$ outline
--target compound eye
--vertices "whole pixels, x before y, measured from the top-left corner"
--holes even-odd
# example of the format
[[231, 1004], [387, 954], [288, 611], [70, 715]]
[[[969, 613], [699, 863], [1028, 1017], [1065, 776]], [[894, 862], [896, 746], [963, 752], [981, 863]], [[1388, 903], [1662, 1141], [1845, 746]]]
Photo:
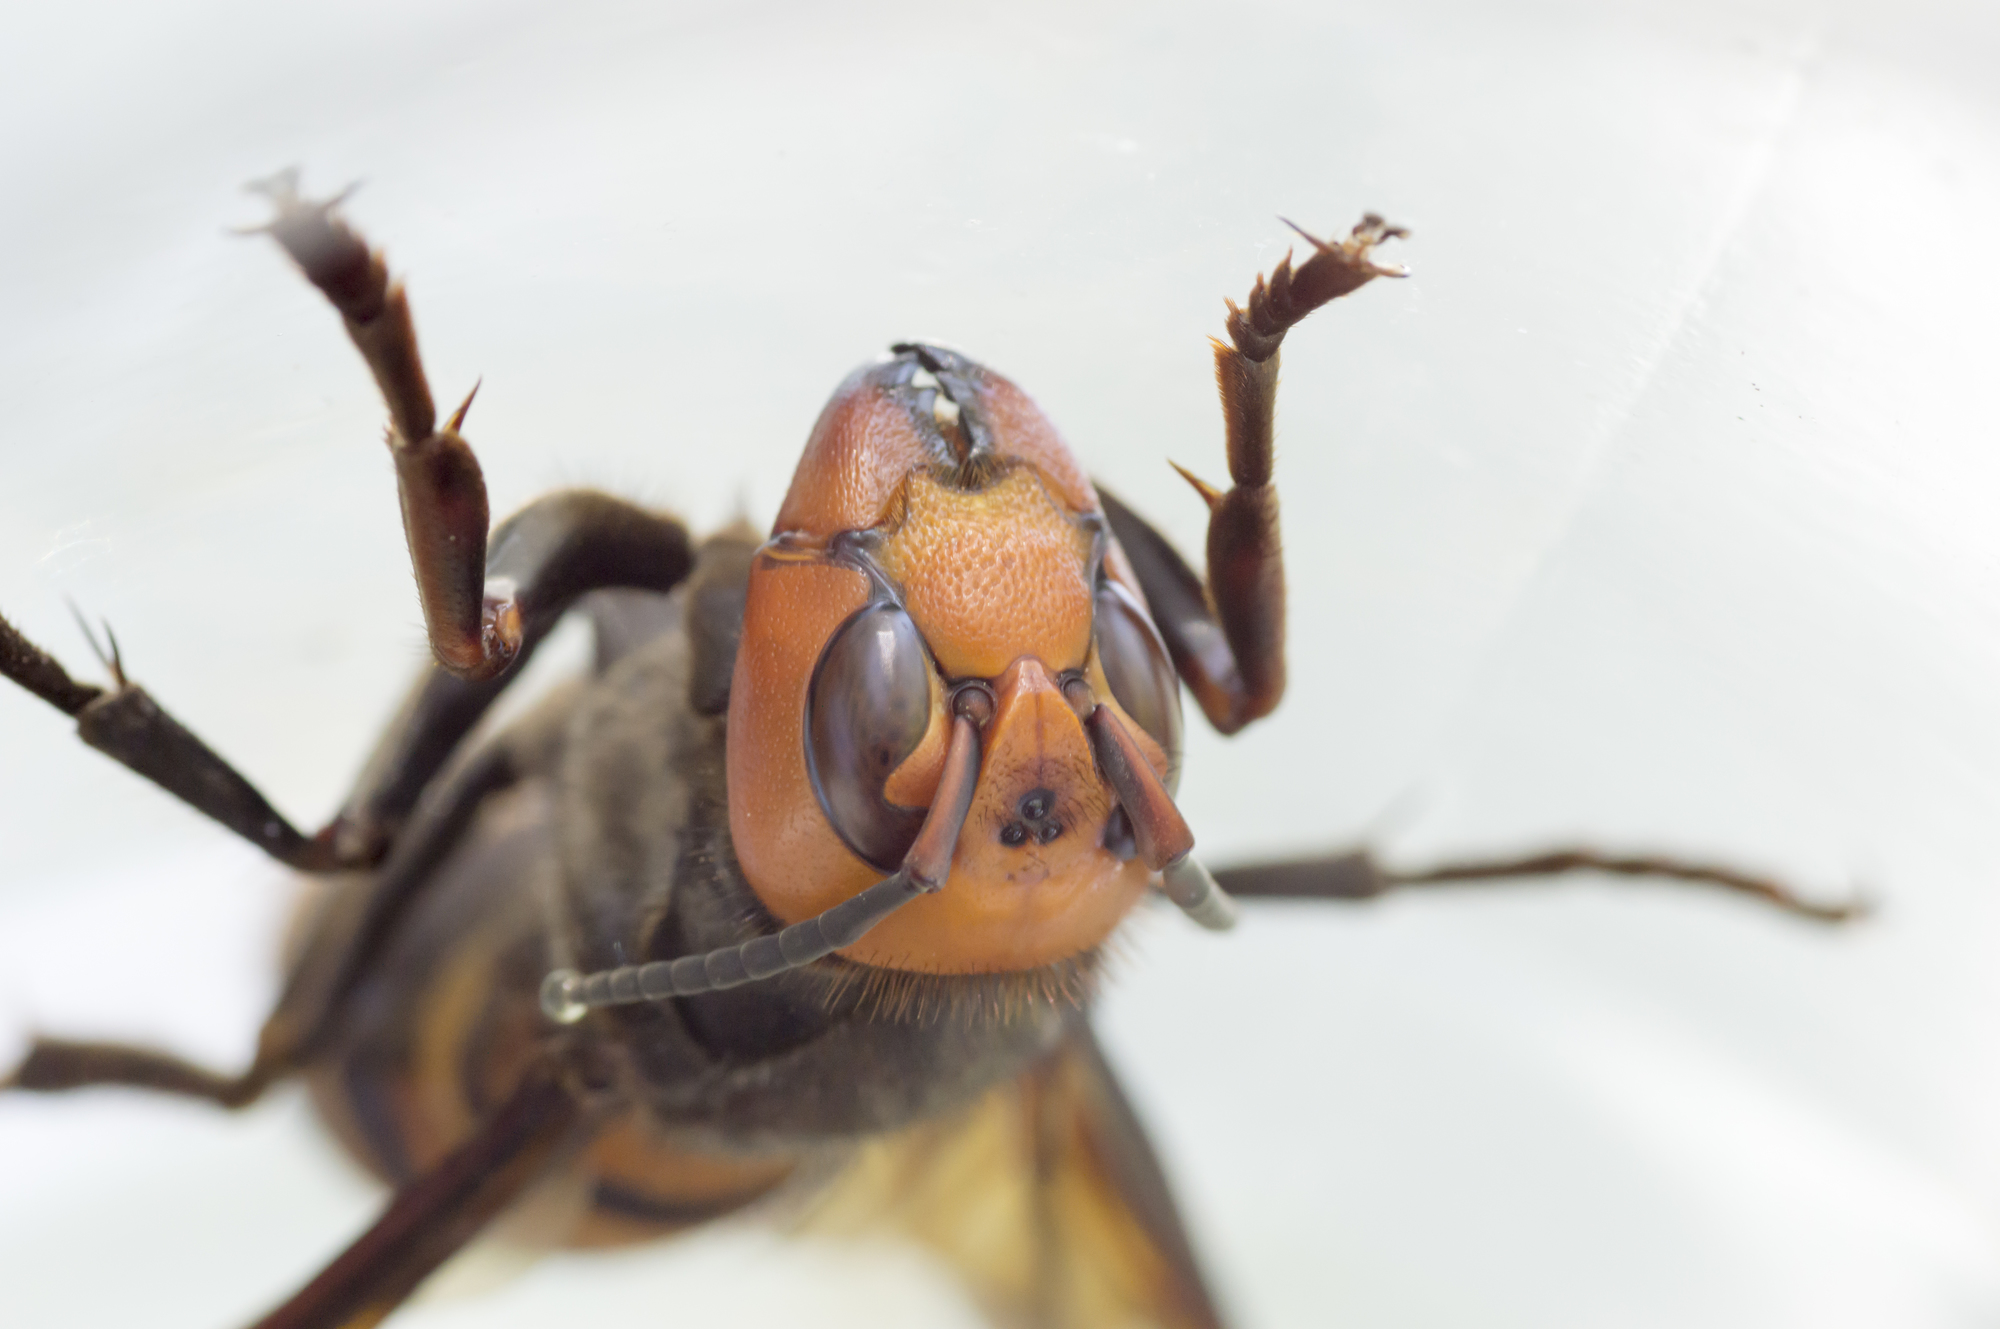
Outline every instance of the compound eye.
[[807, 697], [806, 756], [814, 790], [828, 822], [858, 856], [884, 872], [893, 871], [915, 840], [925, 812], [891, 805], [883, 795], [886, 779], [916, 749], [929, 728], [932, 712], [931, 663], [921, 635], [906, 611], [889, 602], [875, 602], [860, 609], [832, 635], [815, 669]]
[[1180, 762], [1182, 726], [1179, 680], [1155, 626], [1131, 593], [1121, 584], [1107, 580], [1100, 585], [1095, 602], [1096, 637], [1099, 659], [1113, 695], [1125, 712], [1160, 745], [1167, 755], [1170, 773], [1169, 786], [1176, 785]]

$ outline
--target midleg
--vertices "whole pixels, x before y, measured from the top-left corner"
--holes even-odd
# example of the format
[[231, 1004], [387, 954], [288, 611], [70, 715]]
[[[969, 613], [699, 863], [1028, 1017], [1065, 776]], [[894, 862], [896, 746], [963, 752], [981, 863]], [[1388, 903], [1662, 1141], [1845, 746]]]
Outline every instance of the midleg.
[[225, 760], [161, 708], [143, 689], [128, 682], [114, 642], [105, 659], [114, 685], [109, 689], [73, 680], [60, 664], [0, 617], [0, 673], [75, 719], [82, 739], [283, 862], [305, 870], [326, 870], [345, 865], [335, 847], [335, 828], [330, 826], [314, 837], [301, 833]]
[[1375, 264], [1369, 253], [1377, 243], [1405, 232], [1370, 214], [1342, 241], [1330, 245], [1306, 235], [1316, 252], [1295, 270], [1288, 254], [1268, 279], [1259, 276], [1244, 309], [1229, 301], [1228, 344], [1213, 342], [1232, 487], [1224, 493], [1182, 470], [1209, 508], [1206, 586], [1157, 532], [1109, 495], [1104, 497], [1107, 516], [1137, 575], [1176, 667], [1215, 728], [1230, 734], [1274, 710], [1284, 691], [1285, 598], [1276, 491], [1272, 482], [1273, 429], [1280, 346], [1287, 330], [1331, 299], [1347, 294], [1378, 276], [1402, 276], [1402, 270]]
[[[340, 815], [314, 835], [303, 834], [230, 764], [127, 678], [115, 646], [104, 654], [113, 682], [109, 689], [75, 680], [55, 660], [0, 617], [0, 673], [76, 719], [80, 738], [291, 867], [318, 872], [372, 865], [385, 855], [426, 789], [513, 673], [468, 680], [435, 666], [426, 672], [369, 763]], [[685, 578], [693, 560], [681, 523], [594, 491], [566, 491], [544, 496], [500, 525], [491, 544], [494, 581], [510, 584], [523, 629], [514, 659], [526, 659], [558, 619], [586, 592], [608, 585], [667, 591]]]
[[1485, 885], [1583, 873], [1710, 886], [1746, 895], [1793, 914], [1823, 922], [1845, 922], [1865, 914], [1868, 905], [1858, 897], [1834, 904], [1811, 901], [1777, 880], [1718, 865], [1652, 855], [1614, 855], [1583, 847], [1568, 847], [1511, 858], [1461, 860], [1415, 871], [1385, 869], [1366, 848], [1259, 864], [1212, 869], [1215, 879], [1232, 897], [1367, 900], [1395, 890], [1416, 887]]

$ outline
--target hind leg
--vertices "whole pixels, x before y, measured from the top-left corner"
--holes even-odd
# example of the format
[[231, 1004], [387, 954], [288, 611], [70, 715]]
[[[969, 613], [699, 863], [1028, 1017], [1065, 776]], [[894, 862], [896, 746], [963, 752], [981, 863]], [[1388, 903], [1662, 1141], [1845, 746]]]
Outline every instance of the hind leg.
[[487, 800], [515, 786], [523, 771], [546, 758], [551, 736], [560, 732], [563, 712], [550, 709], [539, 724], [530, 719], [472, 752], [429, 786], [428, 794], [380, 867], [364, 884], [344, 884], [329, 901], [262, 1031], [253, 1064], [239, 1075], [224, 1075], [168, 1054], [130, 1045], [38, 1038], [21, 1064], [0, 1082], [0, 1091], [57, 1092], [100, 1086], [134, 1087], [196, 1098], [234, 1109], [254, 1101], [266, 1087], [304, 1065], [325, 1039], [360, 984], [390, 948], [410, 908], [460, 843]]
[[1803, 897], [1781, 881], [1726, 866], [1657, 855], [1611, 854], [1584, 847], [1563, 847], [1511, 858], [1460, 860], [1421, 870], [1399, 871], [1382, 867], [1365, 848], [1243, 866], [1213, 869], [1215, 880], [1233, 897], [1367, 901], [1392, 891], [1423, 887], [1460, 887], [1546, 879], [1564, 875], [1592, 873], [1624, 879], [1699, 885], [1723, 890], [1759, 900], [1782, 911], [1821, 922], [1843, 923], [1864, 915], [1868, 907], [1862, 898], [1822, 902]]
[[288, 1301], [257, 1322], [256, 1329], [366, 1329], [389, 1315], [432, 1273], [544, 1174], [581, 1133], [585, 1111], [553, 1064], [533, 1065], [509, 1098], [461, 1145], [425, 1173], [400, 1189], [375, 1223]]
[[255, 1101], [283, 1071], [259, 1056], [246, 1071], [230, 1077], [166, 1053], [129, 1045], [37, 1038], [15, 1071], [0, 1081], [0, 1090], [51, 1093], [94, 1087], [129, 1087], [203, 1100], [228, 1108], [241, 1108]]

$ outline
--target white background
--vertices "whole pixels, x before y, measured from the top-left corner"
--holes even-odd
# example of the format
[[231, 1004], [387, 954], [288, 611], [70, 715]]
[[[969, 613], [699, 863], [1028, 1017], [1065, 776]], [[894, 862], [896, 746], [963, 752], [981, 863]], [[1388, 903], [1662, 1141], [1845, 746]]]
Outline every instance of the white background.
[[[611, 4], [9, 6], [0, 28], [0, 608], [82, 672], [90, 662], [63, 600], [113, 620], [134, 675], [306, 824], [330, 812], [422, 650], [372, 388], [331, 314], [267, 243], [224, 234], [264, 215], [238, 184], [296, 162], [317, 191], [366, 180], [350, 212], [408, 277], [438, 397], [486, 382], [469, 425], [500, 512], [557, 483], [603, 483], [715, 525], [740, 507], [768, 521], [823, 395], [890, 340], [923, 335], [962, 345], [1033, 392], [1094, 470], [1197, 550], [1203, 513], [1164, 459], [1222, 476], [1205, 335], [1290, 242], [1276, 215], [1335, 232], [1371, 208], [1413, 228], [1411, 282], [1371, 286], [1291, 336], [1279, 414], [1293, 620], [1293, 691], [1280, 716], [1236, 740], [1192, 739], [1182, 803], [1215, 862], [1378, 836], [1398, 862], [1571, 839], [1730, 858], [1836, 897], [1863, 882], [1883, 906], [1870, 924], [1835, 934], [1703, 892], [1584, 882], [1340, 907], [1261, 906], [1227, 939], [1148, 918], [1103, 1012], [1113, 1052], [1154, 1127], [1220, 1294], [1245, 1326], [1959, 1326], [2000, 1324], [2000, 452], [1994, 392], [2000, 288], [2000, 12], [1989, 5], [1405, 3], [1390, 5], [627, 6]], [[239, 1118], [130, 1094], [0, 1102], [0, 1315], [11, 1325], [227, 1326], [260, 1313], [356, 1233], [379, 1203], [287, 1091]], [[30, 1028], [153, 1038], [229, 1066], [247, 1057], [290, 887], [280, 871], [74, 741], [55, 711], [0, 695], [0, 1061]], [[664, 1250], [550, 1260], [491, 1295], [421, 1306], [398, 1324], [944, 1324], [970, 1315], [949, 1284], [916, 1259], [722, 1229]]]

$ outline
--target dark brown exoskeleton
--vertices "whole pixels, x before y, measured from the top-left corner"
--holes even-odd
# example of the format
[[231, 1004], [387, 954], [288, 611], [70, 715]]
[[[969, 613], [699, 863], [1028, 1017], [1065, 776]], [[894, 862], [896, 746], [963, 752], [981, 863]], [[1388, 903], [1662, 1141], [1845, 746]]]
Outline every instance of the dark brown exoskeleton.
[[[659, 1236], [762, 1202], [837, 1228], [889, 1224], [940, 1251], [1001, 1323], [1220, 1325], [1153, 1152], [1093, 1042], [1087, 1012], [1103, 944], [1145, 898], [1160, 892], [1205, 926], [1228, 927], [1237, 897], [1369, 898], [1395, 887], [1592, 871], [1710, 883], [1819, 919], [1846, 915], [1731, 869], [1575, 850], [1393, 873], [1362, 851], [1208, 872], [1175, 805], [1182, 682], [1224, 733], [1271, 713], [1284, 691], [1284, 590], [1271, 450], [1279, 348], [1287, 330], [1319, 306], [1386, 275], [1371, 251], [1401, 231], [1374, 217], [1257, 283], [1215, 347], [1231, 488], [1192, 482], [1210, 509], [1206, 581], [1136, 514], [1097, 490], [1045, 417], [1009, 380], [944, 347], [901, 344], [842, 383], [818, 421], [769, 540], [736, 528], [696, 543], [676, 520], [599, 492], [556, 492], [489, 530], [484, 484], [457, 411], [439, 428], [402, 289], [331, 204], [305, 202], [279, 177], [270, 232], [338, 310], [386, 400], [406, 532], [434, 657], [338, 816], [315, 836], [301, 833], [109, 660], [110, 687], [81, 683], [0, 619], [0, 672], [76, 719], [83, 739], [300, 871], [324, 877], [252, 1065], [232, 1076], [138, 1047], [39, 1039], [3, 1087], [40, 1093], [125, 1084], [242, 1107], [280, 1078], [302, 1074], [340, 1139], [396, 1191], [377, 1223], [261, 1325], [290, 1328], [372, 1325], [505, 1210], [550, 1240], [600, 1246]], [[588, 613], [596, 631], [596, 666], [490, 737], [467, 736], [557, 620]]]

